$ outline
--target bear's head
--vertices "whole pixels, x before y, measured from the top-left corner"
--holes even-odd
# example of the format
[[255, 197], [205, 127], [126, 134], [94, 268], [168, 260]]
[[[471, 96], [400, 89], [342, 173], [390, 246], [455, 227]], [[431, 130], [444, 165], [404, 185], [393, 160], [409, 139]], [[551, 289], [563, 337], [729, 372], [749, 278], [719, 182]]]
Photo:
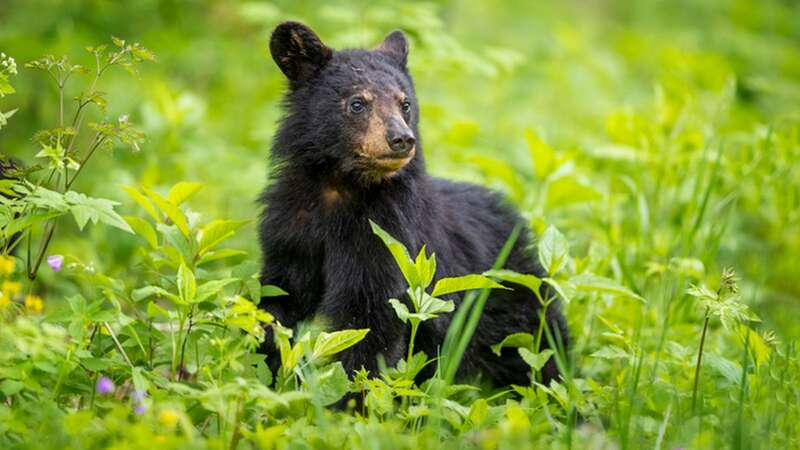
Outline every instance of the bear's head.
[[402, 31], [391, 32], [375, 50], [353, 49], [336, 51], [322, 43], [319, 37], [308, 27], [296, 22], [286, 22], [279, 25], [272, 34], [270, 44], [271, 56], [289, 81], [289, 91], [286, 98], [286, 113], [276, 137], [273, 154], [327, 176], [364, 183], [378, 183], [417, 169], [422, 165], [417, 127], [419, 111], [412, 82], [407, 69], [408, 42]]

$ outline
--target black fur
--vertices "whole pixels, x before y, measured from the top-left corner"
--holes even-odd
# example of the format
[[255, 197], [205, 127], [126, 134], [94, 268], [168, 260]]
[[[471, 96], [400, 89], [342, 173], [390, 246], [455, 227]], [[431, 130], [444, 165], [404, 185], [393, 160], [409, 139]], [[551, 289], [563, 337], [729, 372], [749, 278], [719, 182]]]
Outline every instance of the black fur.
[[[21, 163], [17, 160], [0, 154], [0, 180], [18, 180], [21, 176], [20, 171]], [[12, 254], [16, 252], [15, 244], [21, 237], [22, 233], [18, 232], [11, 236], [5, 244], [4, 248], [13, 248]], [[19, 217], [18, 213], [14, 218]], [[8, 195], [6, 194], [0, 194], [1, 195]]]
[[[304, 24], [284, 23], [275, 30], [270, 48], [291, 84], [285, 100], [286, 114], [275, 137], [271, 154], [272, 180], [260, 199], [265, 206], [260, 225], [260, 238], [263, 254], [262, 283], [283, 287], [291, 296], [262, 299], [262, 306], [286, 326], [294, 327], [299, 321], [322, 315], [332, 329], [367, 328], [371, 330], [363, 341], [339, 356], [348, 372], [364, 367], [376, 374], [376, 355], [381, 354], [392, 365], [407, 352], [408, 326], [397, 319], [387, 299], [403, 297], [407, 284], [381, 240], [370, 231], [370, 218], [416, 253], [424, 244], [437, 255], [436, 279], [485, 271], [491, 267], [515, 225], [522, 223], [522, 218], [495, 193], [479, 186], [433, 178], [426, 173], [418, 131], [419, 112], [412, 81], [406, 69], [407, 42], [401, 32], [392, 33], [377, 50], [329, 50]], [[528, 368], [514, 350], [508, 350], [499, 358], [488, 349], [511, 333], [537, 331], [540, 306], [534, 295], [518, 285], [513, 291], [493, 291], [462, 364], [460, 375], [483, 374], [498, 384], [528, 384]], [[347, 112], [343, 102], [364, 87], [374, 93], [402, 91], [411, 107], [404, 120], [416, 138], [416, 152], [409, 163], [393, 174], [376, 177], [356, 154], [364, 136], [365, 121]], [[525, 230], [514, 247], [504, 267], [519, 272], [546, 276]], [[423, 323], [416, 338], [417, 348], [430, 356], [437, 355], [451, 318], [447, 316]], [[556, 303], [548, 311], [548, 322], [567, 344], [567, 328]], [[545, 380], [558, 375], [552, 359], [544, 369]], [[299, 61], [284, 58], [287, 53], [302, 54]]]

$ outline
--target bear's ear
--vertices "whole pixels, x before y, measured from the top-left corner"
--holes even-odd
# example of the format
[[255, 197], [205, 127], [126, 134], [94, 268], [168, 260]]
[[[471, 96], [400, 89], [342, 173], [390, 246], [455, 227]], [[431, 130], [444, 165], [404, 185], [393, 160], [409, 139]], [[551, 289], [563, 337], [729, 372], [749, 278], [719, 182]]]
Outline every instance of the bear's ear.
[[292, 86], [296, 87], [316, 74], [321, 68], [325, 66], [332, 57], [333, 51], [322, 43], [318, 36], [306, 25], [296, 22], [282, 22], [272, 33], [270, 43], [270, 52], [277, 65], [290, 81]]
[[405, 34], [399, 30], [395, 30], [388, 35], [380, 45], [377, 50], [391, 57], [401, 68], [405, 69], [406, 67], [409, 46]]

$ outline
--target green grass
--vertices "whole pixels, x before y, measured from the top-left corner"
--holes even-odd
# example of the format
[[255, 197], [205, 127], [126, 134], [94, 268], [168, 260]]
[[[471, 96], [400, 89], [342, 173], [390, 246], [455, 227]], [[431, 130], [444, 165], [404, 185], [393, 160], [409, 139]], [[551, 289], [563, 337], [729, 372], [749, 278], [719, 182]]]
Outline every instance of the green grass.
[[[0, 277], [0, 448], [538, 448], [798, 448], [800, 409], [798, 338], [800, 223], [800, 11], [788, 1], [591, 2], [449, 1], [431, 3], [357, 2], [137, 2], [126, 5], [97, 1], [48, 2], [14, 0], [0, 10], [0, 50], [16, 60], [18, 74], [0, 66], [0, 153], [41, 167], [27, 175], [26, 200], [4, 200], [0, 207], [2, 253]], [[451, 286], [472, 287], [439, 355], [415, 355], [371, 378], [362, 373], [349, 380], [334, 355], [360, 339], [366, 331], [326, 332], [322, 323], [310, 323], [293, 333], [275, 328], [285, 369], [271, 374], [256, 349], [271, 318], [255, 306], [262, 295], [282, 295], [278, 288], [259, 285], [255, 200], [267, 179], [267, 157], [285, 83], [267, 53], [267, 38], [277, 22], [288, 19], [305, 20], [333, 47], [374, 46], [390, 30], [401, 27], [411, 37], [410, 65], [422, 107], [421, 131], [429, 170], [438, 176], [480, 183], [503, 191], [530, 221], [552, 279], [526, 281], [549, 284], [563, 295], [572, 337], [570, 354], [552, 354], [566, 375], [560, 384], [501, 387], [452, 378], [460, 355], [490, 291], [488, 277], [455, 280]], [[93, 89], [108, 105], [88, 104], [80, 117], [73, 98], [92, 89], [93, 73], [72, 75], [61, 92], [50, 75], [25, 65], [47, 54], [68, 56], [71, 62], [95, 70], [95, 59], [83, 48], [106, 43], [115, 52], [112, 36], [143, 44], [157, 59], [130, 47], [122, 56], [137, 55], [137, 77], [116, 65], [105, 71]], [[452, 306], [417, 290], [418, 310], [397, 313], [410, 326]], [[545, 358], [530, 343], [554, 338], [545, 328], [538, 334], [507, 339], [535, 367]], [[428, 260], [423, 258], [398, 265], [416, 272], [412, 285], [424, 289]], [[328, 408], [350, 391], [364, 396], [363, 406], [343, 411]], [[412, 378], [426, 364], [440, 365], [437, 378], [417, 386]], [[81, 171], [56, 150], [59, 139], [68, 148]], [[63, 270], [52, 271], [46, 259], [63, 254]], [[114, 389], [96, 389], [103, 378], [113, 381]], [[62, 128], [76, 119], [76, 138]], [[0, 181], [0, 190], [9, 195], [14, 183]], [[491, 271], [494, 279], [518, 275]], [[23, 232], [14, 245], [9, 231]], [[89, 124], [106, 123], [99, 134]]]

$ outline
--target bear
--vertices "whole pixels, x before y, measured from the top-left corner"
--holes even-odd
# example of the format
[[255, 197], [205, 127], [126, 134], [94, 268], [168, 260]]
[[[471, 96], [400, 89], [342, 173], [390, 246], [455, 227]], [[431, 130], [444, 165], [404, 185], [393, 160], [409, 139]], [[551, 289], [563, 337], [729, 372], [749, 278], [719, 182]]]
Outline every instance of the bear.
[[[284, 326], [294, 327], [301, 321], [322, 317], [332, 329], [370, 329], [363, 341], [337, 355], [349, 375], [362, 368], [377, 377], [378, 354], [391, 366], [406, 355], [410, 330], [396, 315], [388, 300], [404, 297], [408, 286], [386, 246], [371, 230], [371, 220], [416, 254], [425, 244], [436, 256], [435, 280], [490, 270], [513, 228], [525, 225], [521, 216], [498, 193], [476, 185], [435, 178], [427, 173], [419, 131], [420, 111], [407, 62], [409, 43], [402, 31], [392, 31], [376, 49], [335, 50], [323, 44], [317, 34], [304, 24], [284, 21], [272, 33], [269, 46], [272, 58], [289, 82], [283, 105], [284, 115], [280, 121], [270, 150], [270, 179], [259, 200], [263, 206], [258, 232], [263, 258], [260, 282], [281, 287], [289, 296], [263, 298], [261, 306]], [[499, 357], [489, 348], [514, 332], [537, 332], [541, 305], [534, 294], [522, 286], [509, 284], [510, 290], [493, 290], [456, 376], [485, 378], [495, 385], [530, 384], [530, 369], [514, 349], [503, 349]], [[526, 227], [507, 258], [504, 268], [542, 278], [546, 276]], [[432, 358], [438, 355], [453, 313], [421, 323], [414, 347]], [[564, 348], [568, 346], [568, 329], [557, 300], [548, 308], [545, 320]], [[541, 371], [544, 382], [560, 376], [553, 357]], [[275, 354], [273, 345], [268, 338], [262, 351]], [[279, 361], [268, 355], [273, 372]], [[463, 296], [451, 295], [457, 304]]]

